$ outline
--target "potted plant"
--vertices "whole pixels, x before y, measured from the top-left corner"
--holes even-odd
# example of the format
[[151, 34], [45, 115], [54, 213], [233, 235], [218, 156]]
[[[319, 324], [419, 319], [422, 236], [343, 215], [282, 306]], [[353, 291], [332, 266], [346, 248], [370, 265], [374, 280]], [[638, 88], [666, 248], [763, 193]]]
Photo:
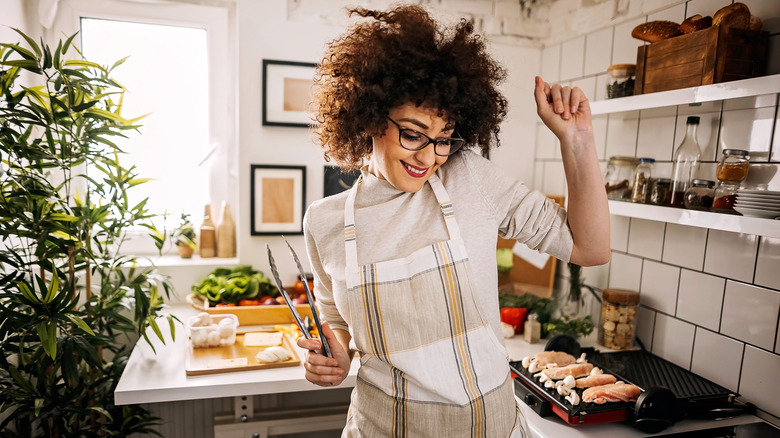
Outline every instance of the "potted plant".
[[191, 258], [197, 248], [195, 243], [196, 233], [194, 226], [190, 219], [190, 214], [182, 213], [179, 224], [173, 231], [171, 237], [172, 242], [176, 245], [178, 253], [181, 257], [186, 259]]
[[[25, 44], [0, 44], [0, 153], [3, 171], [0, 177], [0, 326], [0, 426], [4, 436], [54, 437], [79, 436], [122, 436], [155, 433], [153, 426], [159, 421], [140, 405], [116, 406], [113, 394], [129, 356], [131, 343], [140, 336], [148, 341], [147, 328], [165, 343], [157, 321], [172, 285], [150, 262], [141, 268], [136, 257], [120, 252], [129, 227], [145, 226], [161, 250], [166, 238], [149, 222], [154, 215], [146, 210], [146, 201], [130, 204], [127, 194], [132, 188], [147, 181], [122, 164], [123, 152], [112, 140], [139, 126], [121, 114], [124, 89], [110, 75], [122, 61], [106, 68], [75, 55], [72, 35], [54, 48], [38, 43], [17, 29]], [[174, 316], [166, 316], [173, 336]], [[21, 72], [28, 83], [19, 83]]]

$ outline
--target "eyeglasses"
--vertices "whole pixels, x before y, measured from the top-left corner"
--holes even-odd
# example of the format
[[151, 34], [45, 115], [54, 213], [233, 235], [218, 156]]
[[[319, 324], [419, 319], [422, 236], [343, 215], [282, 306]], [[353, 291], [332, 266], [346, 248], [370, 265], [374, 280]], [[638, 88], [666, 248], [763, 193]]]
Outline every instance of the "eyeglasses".
[[403, 128], [396, 122], [389, 117], [386, 118], [396, 125], [399, 131], [399, 143], [405, 149], [412, 151], [418, 151], [423, 149], [433, 142], [434, 146], [434, 153], [439, 156], [449, 156], [456, 152], [465, 144], [465, 140], [457, 138], [433, 139], [424, 134], [412, 129]]

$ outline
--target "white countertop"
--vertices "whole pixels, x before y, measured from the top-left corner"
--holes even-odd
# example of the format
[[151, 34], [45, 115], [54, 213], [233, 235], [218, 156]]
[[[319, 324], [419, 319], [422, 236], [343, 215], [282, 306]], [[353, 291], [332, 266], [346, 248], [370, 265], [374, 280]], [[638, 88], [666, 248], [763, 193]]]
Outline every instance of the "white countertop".
[[[142, 338], [134, 348], [115, 392], [116, 405], [164, 402], [225, 397], [318, 390], [330, 390], [312, 384], [305, 379], [303, 366], [232, 372], [195, 376], [186, 376], [184, 364], [186, 343], [184, 327], [177, 323], [176, 342], [170, 342], [170, 337], [166, 331], [167, 324], [160, 324], [168, 343], [164, 345], [151, 334], [157, 355]], [[644, 434], [625, 424], [608, 424], [573, 426], [567, 424], [556, 416], [542, 418], [524, 403], [520, 401], [521, 408], [533, 437], [641, 437], [654, 435]], [[520, 335], [506, 340], [507, 349], [511, 360], [520, 360], [544, 349], [545, 341], [535, 344], [527, 344]], [[715, 426], [713, 421], [684, 420], [667, 429], [664, 433], [675, 433]], [[717, 421], [717, 425], [722, 427], [761, 421], [750, 414]], [[336, 388], [354, 387], [359, 361], [356, 357], [346, 380]], [[188, 306], [175, 306], [173, 312], [183, 320], [196, 311]], [[581, 342], [584, 346], [592, 345], [595, 341], [592, 337]], [[298, 350], [299, 357], [303, 357], [303, 350]]]

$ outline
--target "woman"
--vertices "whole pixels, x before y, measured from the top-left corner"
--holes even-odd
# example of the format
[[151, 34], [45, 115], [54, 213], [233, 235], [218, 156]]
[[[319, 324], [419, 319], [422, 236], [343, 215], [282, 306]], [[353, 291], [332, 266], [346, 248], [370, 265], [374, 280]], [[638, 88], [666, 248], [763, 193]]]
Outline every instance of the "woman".
[[327, 159], [333, 159], [344, 169], [361, 168], [361, 177], [351, 190], [313, 203], [304, 220], [305, 237], [326, 338], [331, 346], [332, 359], [316, 353], [321, 341], [300, 339], [298, 345], [308, 350], [305, 360], [306, 379], [321, 386], [339, 385], [347, 375], [351, 360], [349, 342], [353, 340], [362, 360], [343, 436], [524, 436], [522, 421], [516, 406], [500, 325], [495, 251], [497, 236], [512, 238], [561, 259], [583, 265], [604, 264], [610, 256], [608, 207], [597, 160], [588, 102], [580, 89], [549, 85], [536, 77], [535, 97], [539, 116], [560, 140], [569, 193], [569, 214], [539, 192], [531, 191], [464, 145], [473, 145], [484, 151], [498, 141], [499, 125], [506, 113], [506, 101], [497, 88], [506, 73], [487, 53], [484, 43], [466, 20], [444, 30], [419, 6], [401, 6], [386, 12], [358, 9], [351, 12], [366, 18], [329, 45], [317, 71], [316, 118], [320, 124], [316, 133]]

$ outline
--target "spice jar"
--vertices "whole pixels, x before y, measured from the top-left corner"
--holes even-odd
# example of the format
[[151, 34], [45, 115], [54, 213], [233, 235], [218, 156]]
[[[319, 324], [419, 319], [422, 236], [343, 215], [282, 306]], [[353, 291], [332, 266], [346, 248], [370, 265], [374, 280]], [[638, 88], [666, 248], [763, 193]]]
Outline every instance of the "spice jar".
[[524, 337], [525, 341], [532, 344], [538, 342], [539, 342], [541, 333], [541, 324], [538, 320], [538, 315], [535, 313], [531, 313], [528, 318], [524, 325]]
[[737, 182], [725, 181], [721, 181], [715, 189], [713, 196], [714, 197], [712, 209], [721, 212], [732, 212], [736, 200], [737, 194], [740, 184]]
[[643, 203], [647, 202], [649, 195], [652, 178], [653, 168], [655, 160], [651, 158], [646, 158], [639, 158], [639, 162], [635, 168], [634, 173], [631, 196], [631, 201]]
[[740, 183], [746, 179], [749, 167], [749, 158], [748, 151], [736, 149], [724, 149], [722, 153], [723, 154], [716, 168], [716, 175], [719, 181], [735, 182]]
[[671, 178], [657, 178], [653, 180], [648, 202], [655, 205], [668, 205], [669, 203], [671, 192]]
[[695, 179], [692, 183], [692, 187], [686, 190], [683, 199], [685, 208], [701, 210], [707, 210], [711, 208], [714, 200], [714, 182], [709, 180]]
[[629, 198], [631, 185], [633, 177], [634, 169], [639, 161], [635, 157], [621, 156], [614, 156], [609, 159], [604, 177], [607, 194], [608, 199], [615, 200], [623, 200]]
[[599, 343], [604, 347], [616, 350], [624, 350], [632, 347], [635, 338], [637, 314], [640, 295], [635, 291], [620, 289], [605, 289], [602, 294], [602, 305], [598, 331]]
[[634, 94], [635, 82], [635, 76], [636, 64], [617, 64], [609, 66], [607, 70], [609, 76], [607, 86], [607, 98], [613, 98], [631, 96]]

